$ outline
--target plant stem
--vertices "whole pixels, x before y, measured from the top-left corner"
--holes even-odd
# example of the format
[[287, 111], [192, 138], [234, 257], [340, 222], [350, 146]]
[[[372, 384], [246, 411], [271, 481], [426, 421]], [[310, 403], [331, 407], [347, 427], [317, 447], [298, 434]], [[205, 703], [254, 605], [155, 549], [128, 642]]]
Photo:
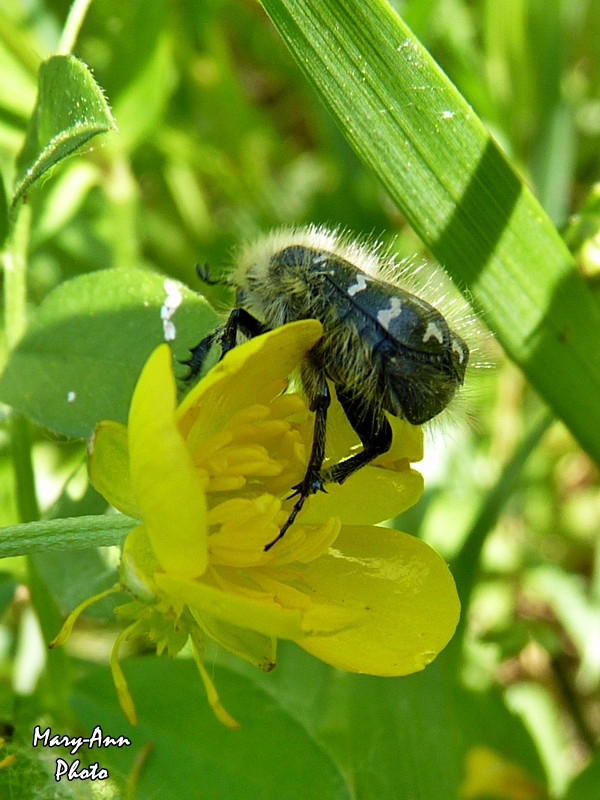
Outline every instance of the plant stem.
[[31, 213], [29, 206], [21, 203], [19, 211], [14, 217], [10, 230], [5, 249], [1, 256], [4, 274], [5, 290], [5, 305], [4, 318], [8, 350], [13, 348], [21, 337], [25, 329], [26, 311], [26, 266]]
[[510, 496], [525, 463], [547, 429], [554, 420], [553, 414], [546, 412], [535, 423], [520, 443], [509, 460], [504, 466], [501, 474], [494, 487], [489, 490], [482, 503], [476, 518], [459, 553], [451, 565], [464, 609], [468, 608], [470, 598], [478, 572], [481, 553], [488, 536]]
[[35, 487], [34, 471], [32, 462], [31, 429], [29, 420], [21, 414], [15, 413], [10, 419], [12, 459], [15, 478], [17, 506], [20, 518], [24, 524], [39, 519], [40, 514]]
[[124, 515], [118, 514], [77, 517], [38, 521], [14, 525], [0, 529], [0, 558], [48, 550], [84, 549], [100, 546], [108, 546], [122, 543], [128, 532], [136, 525], [137, 521]]
[[58, 47], [57, 54], [62, 55], [68, 55], [73, 52], [77, 38], [87, 12], [92, 0], [74, 0], [70, 8], [60, 40]]
[[[26, 269], [31, 213], [29, 206], [21, 204], [14, 218], [2, 257], [5, 285], [5, 305], [4, 318], [8, 350], [14, 348], [24, 332], [26, 323], [26, 300], [27, 292]], [[28, 522], [39, 518], [39, 510], [36, 496], [31, 451], [31, 440], [28, 420], [16, 413], [10, 420], [11, 439], [18, 511], [22, 522]]]

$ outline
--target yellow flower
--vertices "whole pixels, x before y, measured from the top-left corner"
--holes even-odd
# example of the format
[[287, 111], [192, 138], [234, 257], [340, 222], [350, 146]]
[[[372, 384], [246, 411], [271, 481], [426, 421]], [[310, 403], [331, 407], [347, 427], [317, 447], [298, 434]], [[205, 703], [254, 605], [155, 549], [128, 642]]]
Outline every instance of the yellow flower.
[[492, 749], [485, 746], [474, 746], [467, 752], [465, 760], [466, 775], [459, 792], [461, 800], [476, 800], [480, 798], [492, 797], [504, 800], [542, 800], [548, 796], [543, 786], [532, 778], [522, 767], [508, 760]]
[[[452, 577], [440, 556], [417, 537], [374, 525], [412, 506], [423, 492], [422, 476], [409, 465], [422, 457], [422, 430], [395, 419], [392, 450], [339, 486], [327, 485], [327, 492], [311, 498], [286, 535], [265, 553], [265, 546], [274, 540], [291, 510], [290, 488], [303, 478], [312, 441], [312, 416], [301, 394], [285, 393], [289, 377], [323, 333], [319, 322], [309, 319], [288, 325], [235, 347], [190, 392], [178, 407], [169, 347], [160, 345], [143, 368], [131, 404], [128, 427], [105, 421], [97, 427], [90, 450], [90, 472], [93, 483], [116, 508], [142, 521], [128, 536], [123, 549], [121, 583], [136, 599], [116, 610], [132, 622], [118, 640], [145, 632], [161, 651], [174, 655], [189, 639], [213, 709], [226, 724], [236, 725], [222, 707], [202, 664], [202, 639], [207, 635], [233, 653], [268, 671], [275, 666], [277, 638], [288, 638], [329, 664], [351, 671], [382, 675], [402, 675], [424, 669], [450, 640], [459, 618], [459, 603]], [[333, 464], [358, 443], [338, 404], [332, 404], [328, 429], [328, 457]], [[112, 667], [121, 702], [131, 720], [134, 709], [114, 649]], [[81, 606], [71, 615], [55, 644], [64, 641]]]
[[[3, 769], [11, 765], [15, 761], [17, 757], [17, 753], [12, 753], [0, 759], [0, 769]], [[0, 749], [5, 746], [6, 741], [3, 737], [0, 737]]]

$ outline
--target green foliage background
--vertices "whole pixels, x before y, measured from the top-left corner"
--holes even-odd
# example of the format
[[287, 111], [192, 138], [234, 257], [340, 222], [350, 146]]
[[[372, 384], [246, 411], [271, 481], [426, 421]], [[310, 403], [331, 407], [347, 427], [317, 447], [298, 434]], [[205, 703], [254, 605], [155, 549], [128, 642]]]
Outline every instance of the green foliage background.
[[[108, 734], [130, 736], [132, 747], [86, 753], [111, 771], [110, 797], [459, 798], [593, 798], [598, 786], [600, 718], [600, 571], [599, 567], [600, 345], [599, 277], [600, 7], [594, 0], [427, 1], [277, 0], [150, 1], [75, 3], [71, 23], [84, 13], [81, 31], [64, 30], [68, 2], [9, 0], [0, 8], [0, 167], [3, 179], [0, 237], [4, 242], [0, 457], [0, 612], [0, 731], [17, 760], [0, 771], [0, 797], [94, 797], [99, 788], [88, 782], [55, 784], [52, 775], [58, 752], [31, 748], [33, 726], [86, 735], [99, 723]], [[437, 258], [469, 295], [496, 338], [490, 345], [495, 366], [474, 380], [473, 423], [432, 437], [425, 466], [427, 494], [397, 525], [430, 541], [451, 562], [463, 604], [462, 624], [453, 643], [424, 673], [397, 680], [338, 673], [291, 646], [282, 647], [277, 672], [266, 676], [215, 651], [210, 664], [225, 705], [243, 724], [237, 733], [222, 728], [207, 707], [193, 663], [184, 658], [172, 663], [139, 653], [124, 662], [141, 723], [131, 729], [119, 709], [105, 661], [117, 627], [109, 602], [92, 609], [68, 649], [42, 652], [76, 602], [115, 582], [115, 553], [90, 546], [119, 542], [124, 532], [115, 519], [97, 527], [105, 502], [86, 484], [84, 439], [100, 418], [123, 419], [143, 359], [163, 337], [159, 314], [166, 275], [189, 286], [177, 316], [177, 358], [214, 326], [215, 312], [194, 290], [201, 289], [218, 309], [227, 301], [220, 288], [201, 285], [194, 264], [208, 263], [214, 276], [227, 269], [236, 244], [274, 226], [308, 222], [338, 225], [392, 242], [402, 256], [417, 252]], [[492, 752], [513, 765], [499, 777], [473, 766], [473, 755]]]

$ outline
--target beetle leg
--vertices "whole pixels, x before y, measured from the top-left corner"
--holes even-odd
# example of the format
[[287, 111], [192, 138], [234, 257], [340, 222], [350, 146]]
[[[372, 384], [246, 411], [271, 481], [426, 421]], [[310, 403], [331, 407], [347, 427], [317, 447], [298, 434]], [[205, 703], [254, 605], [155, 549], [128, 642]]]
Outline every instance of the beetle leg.
[[254, 338], [270, 329], [243, 308], [235, 308], [231, 312], [226, 322], [204, 338], [200, 343], [190, 350], [191, 354], [190, 359], [184, 362], [191, 368], [187, 381], [197, 377], [212, 346], [218, 342], [221, 348], [220, 360], [230, 350], [236, 345], [238, 330], [249, 338]]
[[304, 479], [294, 487], [291, 497], [299, 496], [287, 520], [276, 538], [265, 546], [264, 550], [268, 551], [275, 543], [281, 539], [293, 523], [308, 497], [320, 490], [324, 490], [321, 469], [325, 453], [327, 414], [331, 399], [329, 388], [325, 377], [321, 375], [319, 390], [312, 399], [310, 405], [311, 411], [315, 411], [315, 416], [312, 447]]
[[358, 435], [363, 445], [363, 450], [324, 471], [323, 478], [324, 483], [331, 482], [342, 483], [352, 474], [368, 464], [378, 456], [388, 451], [392, 442], [392, 429], [383, 412], [373, 413], [365, 413], [363, 398], [346, 392], [342, 389], [336, 386], [336, 394], [352, 427]]

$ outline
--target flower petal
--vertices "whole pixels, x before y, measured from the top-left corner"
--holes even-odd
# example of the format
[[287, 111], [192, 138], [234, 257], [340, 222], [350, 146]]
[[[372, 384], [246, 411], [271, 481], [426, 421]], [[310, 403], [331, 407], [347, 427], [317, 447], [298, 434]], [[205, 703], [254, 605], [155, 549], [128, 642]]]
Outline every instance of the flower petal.
[[167, 345], [161, 345], [150, 356], [138, 381], [131, 404], [128, 427], [131, 480], [149, 539], [159, 562], [166, 571], [185, 577], [193, 577], [203, 574], [208, 562], [206, 520], [206, 504], [204, 487], [195, 468], [189, 451], [175, 423], [176, 388], [171, 365], [171, 354]]
[[406, 459], [410, 462], [417, 462], [422, 460], [424, 455], [424, 435], [422, 426], [415, 426], [403, 419], [386, 414], [388, 421], [392, 428], [393, 436], [391, 449], [377, 458], [374, 463], [378, 465], [384, 465], [390, 469], [395, 462]]
[[312, 523], [336, 514], [344, 524], [361, 525], [370, 525], [387, 520], [401, 513], [416, 503], [422, 495], [424, 487], [423, 476], [417, 471], [409, 468], [406, 461], [403, 470], [396, 471], [375, 466], [367, 466], [348, 478], [342, 485], [330, 483], [326, 485], [326, 492], [315, 495], [309, 499], [307, 511], [299, 519], [304, 524]]
[[495, 797], [507, 800], [539, 800], [547, 795], [542, 785], [531, 777], [522, 766], [510, 761], [494, 750], [484, 745], [475, 745], [470, 748], [465, 757], [466, 775], [460, 789], [460, 797], [464, 800], [475, 800], [482, 797]]
[[[410, 463], [423, 459], [423, 431], [421, 426], [410, 425], [407, 421], [387, 415], [393, 434], [391, 449], [351, 476], [342, 485], [330, 483], [326, 485], [326, 491], [312, 496], [306, 504], [306, 509], [299, 519], [305, 524], [317, 522], [328, 516], [337, 515], [344, 524], [359, 525], [370, 525], [393, 518], [415, 504], [423, 493], [423, 478], [419, 472], [410, 468]], [[332, 397], [327, 428], [327, 459], [323, 469], [328, 468], [351, 455], [361, 447], [360, 441], [345, 415], [339, 401]]]
[[248, 341], [230, 351], [190, 392], [184, 399], [176, 412], [179, 426], [193, 452], [207, 437], [222, 429], [233, 415], [247, 406], [257, 404], [267, 404], [287, 386], [287, 378], [298, 366], [307, 353], [322, 336], [322, 325], [316, 320], [302, 320], [289, 324]]
[[326, 662], [345, 670], [387, 676], [407, 674], [421, 670], [430, 663], [449, 641], [459, 620], [460, 605], [453, 578], [442, 558], [423, 541], [404, 533], [385, 528], [345, 526], [328, 554], [304, 566], [302, 584], [309, 587], [313, 602], [330, 604], [350, 610], [356, 608], [366, 613], [367, 621], [329, 636], [304, 637], [295, 641], [304, 649]]
[[[386, 414], [387, 419], [392, 429], [393, 436], [391, 449], [375, 460], [374, 464], [383, 465], [389, 468], [393, 468], [394, 463], [403, 460], [414, 462], [422, 460], [424, 436], [422, 426], [415, 426], [402, 419]], [[330, 466], [349, 455], [352, 449], [360, 446], [360, 441], [356, 433], [352, 428], [337, 398], [333, 396], [328, 414], [326, 455], [330, 462], [325, 466]]]
[[97, 425], [88, 447], [88, 467], [91, 481], [96, 489], [104, 496], [107, 501], [121, 512], [137, 519], [141, 519], [141, 513], [131, 485], [129, 466], [128, 436], [126, 426], [112, 421], [103, 421]]
[[229, 624], [248, 628], [270, 637], [278, 637], [296, 639], [302, 634], [302, 613], [297, 609], [284, 609], [277, 602], [260, 601], [211, 586], [202, 581], [183, 580], [170, 574], [156, 573], [154, 579], [161, 592], [175, 604], [187, 605], [193, 613], [206, 614]]

